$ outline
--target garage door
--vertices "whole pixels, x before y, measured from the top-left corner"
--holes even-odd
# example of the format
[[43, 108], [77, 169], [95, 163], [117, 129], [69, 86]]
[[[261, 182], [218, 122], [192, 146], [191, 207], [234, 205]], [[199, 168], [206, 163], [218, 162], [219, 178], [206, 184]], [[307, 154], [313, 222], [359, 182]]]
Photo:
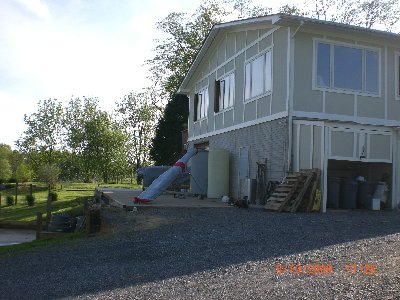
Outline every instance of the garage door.
[[329, 159], [371, 162], [383, 162], [392, 163], [392, 135], [391, 131], [379, 130], [373, 130], [338, 127], [331, 127], [329, 130]]

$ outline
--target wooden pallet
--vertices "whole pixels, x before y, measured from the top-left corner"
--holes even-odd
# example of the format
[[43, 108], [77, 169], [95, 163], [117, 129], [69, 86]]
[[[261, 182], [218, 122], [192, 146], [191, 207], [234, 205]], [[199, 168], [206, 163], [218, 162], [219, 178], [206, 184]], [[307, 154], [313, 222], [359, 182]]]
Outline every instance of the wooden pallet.
[[273, 194], [267, 199], [267, 204], [263, 207], [267, 210], [282, 211], [287, 202], [291, 200], [298, 187], [299, 184], [302, 179], [303, 175], [300, 173], [294, 173], [288, 175], [285, 180], [283, 184], [279, 185], [275, 190]]
[[267, 210], [295, 212], [300, 210], [303, 211], [311, 211], [312, 206], [315, 197], [315, 193], [319, 183], [320, 173], [319, 169], [312, 169], [308, 170], [302, 170], [299, 172], [293, 173], [289, 173], [282, 184], [278, 186], [267, 202], [264, 208]]

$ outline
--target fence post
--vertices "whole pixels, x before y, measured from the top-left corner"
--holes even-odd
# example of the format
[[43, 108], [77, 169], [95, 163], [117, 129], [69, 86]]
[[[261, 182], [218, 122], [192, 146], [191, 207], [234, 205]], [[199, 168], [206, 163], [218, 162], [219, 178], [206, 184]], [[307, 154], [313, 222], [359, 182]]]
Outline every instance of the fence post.
[[1, 192], [0, 195], [0, 207], [1, 209], [2, 196]]
[[50, 184], [48, 187], [48, 196], [47, 200], [46, 215], [46, 223], [47, 229], [51, 218], [51, 207], [52, 197], [50, 193]]
[[18, 182], [16, 182], [15, 189], [15, 205], [17, 205], [18, 199]]
[[84, 205], [85, 222], [86, 226], [86, 235], [88, 238], [91, 232], [91, 224], [90, 211], [88, 202], [87, 198], [85, 198]]
[[39, 240], [40, 238], [40, 234], [42, 230], [42, 214], [41, 212], [37, 212], [37, 217], [36, 236], [36, 240]]
[[33, 194], [33, 185], [31, 182], [30, 187], [30, 191], [29, 189], [30, 195], [31, 197]]

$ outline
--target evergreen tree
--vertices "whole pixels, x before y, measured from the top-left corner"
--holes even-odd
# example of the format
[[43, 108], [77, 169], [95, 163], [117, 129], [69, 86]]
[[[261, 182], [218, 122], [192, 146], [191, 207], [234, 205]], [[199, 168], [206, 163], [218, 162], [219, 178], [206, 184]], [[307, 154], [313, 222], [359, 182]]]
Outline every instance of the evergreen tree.
[[150, 153], [152, 159], [156, 165], [171, 165], [181, 157], [182, 153], [182, 130], [184, 130], [187, 122], [189, 111], [188, 98], [183, 95], [175, 94], [166, 106], [164, 113], [157, 126], [155, 136], [152, 142], [152, 147]]

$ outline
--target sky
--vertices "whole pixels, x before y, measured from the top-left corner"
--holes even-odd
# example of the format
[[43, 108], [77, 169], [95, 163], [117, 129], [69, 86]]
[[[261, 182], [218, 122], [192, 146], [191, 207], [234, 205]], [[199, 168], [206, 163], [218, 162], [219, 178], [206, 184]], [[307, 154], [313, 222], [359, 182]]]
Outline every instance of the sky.
[[114, 103], [133, 90], [139, 90], [148, 85], [144, 61], [155, 55], [151, 51], [155, 46], [154, 40], [159, 35], [155, 24], [173, 11], [192, 12], [198, 7], [200, 1], [170, 0], [166, 1], [154, 0], [52, 0], [0, 0], [0, 142], [13, 146], [25, 129], [23, 118], [24, 114], [30, 114], [35, 111], [39, 100], [54, 98], [67, 102], [71, 97], [94, 96], [98, 97], [102, 108], [108, 110], [112, 109]]
[[[182, 12], [192, 15], [202, 0], [0, 0], [0, 143], [5, 143], [15, 148], [14, 143], [21, 135], [25, 129], [23, 117], [36, 111], [38, 101], [53, 98], [66, 102], [73, 97], [98, 97], [102, 109], [111, 111], [119, 100], [132, 91], [139, 91], [152, 83], [146, 78], [148, 72], [144, 62], [154, 57], [155, 39], [163, 36], [156, 28], [156, 22], [160, 21], [172, 12]], [[284, 4], [295, 4], [301, 7], [304, 0], [269, 1], [261, 0], [253, 0], [253, 3], [270, 6], [275, 11]]]

